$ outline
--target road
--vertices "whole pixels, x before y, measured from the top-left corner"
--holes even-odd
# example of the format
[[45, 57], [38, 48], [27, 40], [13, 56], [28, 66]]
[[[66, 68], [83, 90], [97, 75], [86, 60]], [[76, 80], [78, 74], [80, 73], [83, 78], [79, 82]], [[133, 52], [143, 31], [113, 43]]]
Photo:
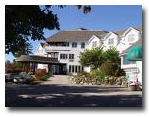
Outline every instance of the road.
[[57, 84], [37, 85], [20, 85], [6, 84], [5, 93], [5, 106], [8, 107], [141, 107], [142, 105], [142, 92], [140, 91], [128, 91], [127, 88], [119, 87], [111, 87], [91, 86], [81, 86], [77, 85], [75, 86], [67, 85], [61, 84], [63, 85]]

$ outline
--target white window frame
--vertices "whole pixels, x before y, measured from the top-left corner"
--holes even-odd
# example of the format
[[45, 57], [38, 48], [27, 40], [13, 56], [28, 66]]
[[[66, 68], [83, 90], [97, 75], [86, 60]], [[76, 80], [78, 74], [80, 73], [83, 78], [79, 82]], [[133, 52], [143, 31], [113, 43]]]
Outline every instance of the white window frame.
[[93, 49], [94, 48], [97, 47], [97, 41], [93, 41], [92, 44]]
[[81, 48], [85, 48], [85, 42], [81, 42]]
[[68, 54], [60, 54], [60, 59], [67, 59], [68, 58]]
[[129, 34], [128, 37], [128, 41], [129, 43], [133, 43], [135, 40], [135, 34]]
[[110, 38], [108, 41], [108, 45], [113, 45], [114, 43], [114, 38]]
[[72, 42], [72, 48], [77, 48], [77, 42]]
[[69, 54], [69, 59], [74, 60], [74, 56], [76, 55], [72, 54]]

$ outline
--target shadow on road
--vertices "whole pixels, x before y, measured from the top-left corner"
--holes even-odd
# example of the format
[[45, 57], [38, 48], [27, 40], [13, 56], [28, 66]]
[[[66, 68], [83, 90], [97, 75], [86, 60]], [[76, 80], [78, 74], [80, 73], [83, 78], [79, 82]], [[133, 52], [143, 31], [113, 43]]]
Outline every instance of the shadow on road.
[[[141, 107], [142, 105], [142, 96], [137, 94], [125, 95], [125, 93], [119, 93], [124, 91], [123, 88], [113, 87], [109, 87], [89, 86], [71, 86], [51, 85], [37, 85], [33, 86], [25, 85], [24, 86], [20, 85], [6, 85], [5, 100], [5, 106], [8, 107]], [[118, 93], [114, 95], [110, 93], [116, 93], [117, 91]]]

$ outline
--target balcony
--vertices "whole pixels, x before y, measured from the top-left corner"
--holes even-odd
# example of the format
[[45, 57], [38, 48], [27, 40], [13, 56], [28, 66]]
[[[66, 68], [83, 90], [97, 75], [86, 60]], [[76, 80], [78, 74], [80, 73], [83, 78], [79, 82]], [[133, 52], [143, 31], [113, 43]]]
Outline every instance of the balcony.
[[56, 51], [70, 51], [72, 48], [68, 46], [48, 46], [50, 47], [46, 47], [45, 49], [46, 53], [48, 51], [58, 52]]

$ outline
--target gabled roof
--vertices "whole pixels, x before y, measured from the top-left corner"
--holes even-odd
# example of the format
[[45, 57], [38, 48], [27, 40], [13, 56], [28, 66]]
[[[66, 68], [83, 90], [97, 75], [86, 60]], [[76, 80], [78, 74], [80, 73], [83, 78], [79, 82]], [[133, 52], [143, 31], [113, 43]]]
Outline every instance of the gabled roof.
[[30, 62], [43, 63], [47, 64], [54, 63], [59, 63], [57, 58], [46, 57], [34, 55], [22, 55], [15, 61], [22, 62]]
[[133, 28], [139, 31], [142, 32], [142, 26], [138, 27], [135, 27]]
[[[50, 42], [63, 42], [78, 41], [87, 41], [94, 35], [102, 39], [109, 33], [108, 31], [96, 30], [64, 30], [66, 31], [61, 31], [46, 39], [48, 40], [45, 41]], [[126, 29], [119, 31], [114, 31], [113, 33], [119, 36], [123, 35], [126, 31], [130, 29], [130, 28], [135, 29], [139, 31], [142, 31], [142, 26], [138, 27], [130, 27]]]
[[78, 41], [87, 41], [94, 35], [100, 38], [102, 38], [109, 32], [105, 31], [96, 31], [86, 30], [82, 30], [80, 31], [61, 31], [50, 37], [45, 41], [50, 42], [63, 42]]
[[127, 29], [124, 30], [113, 32], [119, 36], [123, 34]]
[[133, 46], [138, 45], [142, 45], [142, 39], [139, 40], [133, 44], [125, 50], [121, 53], [123, 54], [126, 53], [128, 53], [128, 52]]
[[114, 32], [110, 31], [107, 35], [105, 35], [103, 40], [106, 40], [111, 34], [118, 35]]
[[137, 26], [139, 27], [130, 27], [126, 29], [119, 31], [117, 31], [113, 32], [119, 36], [124, 34], [125, 32], [131, 28], [131, 29], [135, 29], [141, 32], [142, 30], [142, 26]]
[[45, 43], [41, 43], [39, 44], [43, 47]]

